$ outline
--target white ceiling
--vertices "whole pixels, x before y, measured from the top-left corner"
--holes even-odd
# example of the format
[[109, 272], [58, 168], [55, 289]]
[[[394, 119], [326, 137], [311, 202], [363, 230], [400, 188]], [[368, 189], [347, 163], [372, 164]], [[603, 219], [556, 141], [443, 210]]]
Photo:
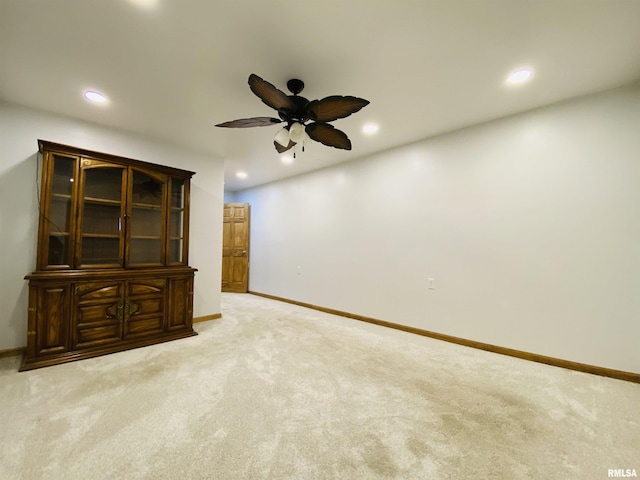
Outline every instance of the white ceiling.
[[[577, 96], [631, 83], [640, 79], [640, 0], [340, 0], [0, 0], [0, 99], [163, 139], [225, 159], [225, 189], [232, 191], [349, 160], [423, 138]], [[213, 126], [226, 120], [275, 114], [250, 91], [246, 79], [253, 72], [286, 92], [286, 80], [296, 77], [306, 81], [303, 96], [312, 99], [338, 94], [364, 97], [372, 103], [351, 117], [333, 122], [352, 139], [353, 149], [345, 152], [310, 141], [293, 165], [283, 166], [272, 144], [278, 126], [247, 129], [221, 129]], [[504, 79], [511, 70], [526, 66], [535, 70], [533, 81], [517, 88], [505, 86]], [[82, 92], [89, 88], [101, 90], [111, 101], [101, 108], [83, 101]], [[367, 138], [359, 130], [366, 121], [379, 122], [380, 134]], [[249, 176], [245, 181], [235, 177], [236, 170], [245, 170]]]

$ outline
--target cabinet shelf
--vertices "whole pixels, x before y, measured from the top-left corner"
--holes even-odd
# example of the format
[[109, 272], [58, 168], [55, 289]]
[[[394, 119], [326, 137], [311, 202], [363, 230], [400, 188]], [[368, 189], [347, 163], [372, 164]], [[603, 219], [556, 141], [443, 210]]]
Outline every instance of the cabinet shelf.
[[91, 257], [91, 263], [81, 264], [83, 266], [90, 266], [96, 268], [100, 265], [111, 266], [119, 265], [122, 259], [118, 257], [106, 257], [102, 258], [98, 257]]
[[84, 201], [85, 204], [107, 205], [111, 205], [120, 206], [122, 202], [118, 200], [105, 199], [101, 198], [89, 197], [84, 197], [83, 201]]
[[137, 203], [131, 203], [132, 207], [137, 208], [144, 209], [161, 210], [163, 206], [155, 204]]
[[94, 238], [115, 239], [119, 239], [121, 235], [113, 234], [103, 234], [87, 233], [83, 233], [82, 236], [84, 238]]

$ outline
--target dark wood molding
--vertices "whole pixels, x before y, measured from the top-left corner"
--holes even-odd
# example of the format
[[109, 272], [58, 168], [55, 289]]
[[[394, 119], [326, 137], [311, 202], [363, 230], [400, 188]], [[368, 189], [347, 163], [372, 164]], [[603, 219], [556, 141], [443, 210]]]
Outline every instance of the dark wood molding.
[[71, 351], [56, 357], [33, 359], [24, 358], [23, 363], [19, 369], [20, 372], [55, 365], [110, 354], [171, 341], [189, 337], [197, 335], [197, 332], [191, 331], [180, 331], [178, 332], [166, 334], [152, 338], [145, 338], [140, 340], [123, 343], [119, 345], [109, 346], [82, 351], [82, 350]]
[[[26, 347], [19, 347], [15, 348], [0, 350], [0, 358], [4, 358], [14, 356], [22, 356], [26, 351]], [[203, 316], [193, 318], [193, 323], [202, 322], [222, 318], [222, 314], [219, 313]]]
[[[130, 165], [140, 168], [148, 168], [150, 164], [147, 162], [111, 154], [89, 150], [82, 148], [62, 144], [40, 139], [38, 141], [39, 153], [46, 151], [77, 155], [87, 159], [92, 159], [101, 160], [117, 164]], [[171, 175], [179, 175], [194, 176], [195, 172], [164, 165], [153, 164], [153, 168], [158, 171]]]
[[448, 342], [465, 346], [536, 362], [563, 368], [636, 383], [640, 383], [640, 373], [629, 372], [570, 361], [528, 352], [513, 349], [480, 342], [430, 331], [346, 312], [288, 299], [254, 291], [249, 291], [250, 294], [288, 303], [327, 313], [378, 325]]
[[26, 351], [26, 347], [18, 347], [16, 348], [15, 348], [0, 350], [0, 358], [5, 358], [7, 357], [23, 355]]
[[222, 318], [222, 314], [220, 313], [215, 313], [217, 314], [212, 314], [203, 316], [195, 317], [193, 319], [193, 323], [197, 323], [216, 319]]
[[88, 278], [109, 280], [115, 276], [126, 278], [132, 277], [136, 278], [143, 277], [160, 278], [165, 275], [173, 275], [177, 274], [192, 275], [199, 270], [188, 266], [178, 266], [174, 267], [158, 267], [136, 268], [115, 268], [63, 270], [45, 270], [35, 271], [25, 276], [25, 280], [31, 280], [35, 281], [40, 280], [50, 281], [59, 280], [76, 280], [81, 281]]

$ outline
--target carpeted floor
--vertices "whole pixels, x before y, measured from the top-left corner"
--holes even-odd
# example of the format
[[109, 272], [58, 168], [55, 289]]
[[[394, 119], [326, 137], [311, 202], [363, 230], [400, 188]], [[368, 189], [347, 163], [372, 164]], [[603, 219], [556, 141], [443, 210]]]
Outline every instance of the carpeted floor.
[[609, 469], [635, 469], [640, 476], [640, 385], [556, 368], [450, 344], [249, 295], [223, 294], [223, 318], [195, 325], [201, 335], [169, 343], [18, 374], [19, 357], [0, 359], [0, 479], [75, 479], [517, 479], [607, 479]]

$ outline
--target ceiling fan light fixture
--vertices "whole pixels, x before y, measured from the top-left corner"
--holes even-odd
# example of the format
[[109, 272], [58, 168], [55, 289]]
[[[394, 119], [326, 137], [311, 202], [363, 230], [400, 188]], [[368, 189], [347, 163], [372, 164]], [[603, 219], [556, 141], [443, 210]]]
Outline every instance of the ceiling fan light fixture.
[[306, 134], [304, 125], [298, 122], [294, 122], [291, 126], [289, 130], [289, 138], [292, 142], [297, 143], [302, 142], [305, 138]]
[[287, 147], [289, 143], [290, 138], [290, 134], [287, 128], [281, 128], [276, 134], [274, 139], [276, 143], [277, 143], [283, 147]]

